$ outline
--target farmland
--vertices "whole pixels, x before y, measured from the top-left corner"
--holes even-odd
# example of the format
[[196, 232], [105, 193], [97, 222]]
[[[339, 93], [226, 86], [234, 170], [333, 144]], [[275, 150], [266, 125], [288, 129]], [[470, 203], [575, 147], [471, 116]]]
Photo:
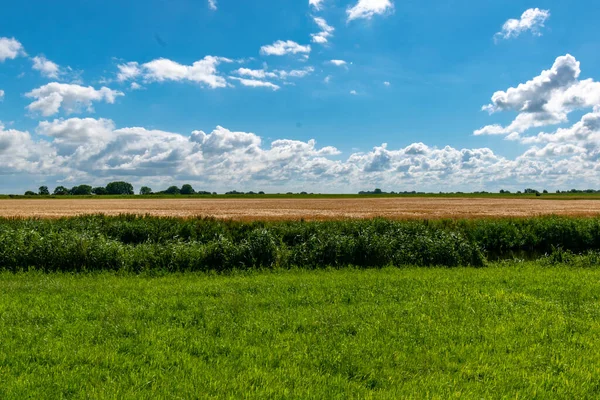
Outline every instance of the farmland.
[[600, 215], [600, 201], [592, 196], [574, 200], [568, 195], [557, 195], [546, 198], [520, 198], [508, 196], [504, 197], [457, 197], [453, 198], [439, 197], [342, 197], [254, 198], [106, 198], [82, 199], [8, 199], [0, 200], [0, 216], [9, 217], [17, 216], [51, 218], [100, 213], [108, 215], [129, 214], [180, 217], [192, 217], [199, 216], [246, 221], [259, 220], [332, 220], [344, 218], [365, 218], [382, 217], [396, 219], [410, 219], [526, 217], [553, 214], [557, 215], [586, 216]]

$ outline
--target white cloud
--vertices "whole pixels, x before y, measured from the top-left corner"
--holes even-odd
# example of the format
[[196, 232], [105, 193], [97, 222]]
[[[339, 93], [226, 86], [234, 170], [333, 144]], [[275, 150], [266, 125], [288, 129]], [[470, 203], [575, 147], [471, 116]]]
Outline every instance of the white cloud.
[[358, 2], [352, 7], [347, 10], [347, 21], [349, 22], [356, 19], [369, 19], [376, 15], [380, 15], [393, 11], [394, 6], [391, 0], [358, 0]]
[[314, 68], [309, 66], [304, 68], [300, 70], [292, 70], [288, 71], [282, 70], [277, 70], [275, 71], [279, 76], [282, 79], [287, 79], [288, 77], [295, 78], [302, 78], [314, 72]]
[[[302, 78], [314, 72], [314, 67], [309, 66], [299, 70], [278, 70], [268, 71], [264, 69], [256, 70], [245, 68], [239, 68], [233, 72], [237, 74], [243, 76], [248, 76], [255, 79], [263, 79], [267, 78], [276, 79], [298, 78]], [[231, 78], [234, 79], [239, 80], [239, 78]]]
[[269, 72], [263, 69], [259, 70], [254, 70], [247, 68], [240, 68], [235, 71], [233, 71], [239, 75], [246, 76], [247, 76], [258, 79], [270, 78], [274, 78], [278, 77], [278, 74], [274, 72]]
[[331, 60], [328, 62], [334, 65], [339, 67], [348, 65], [347, 64], [347, 62], [343, 60], [339, 60], [335, 59], [333, 60]]
[[117, 75], [117, 79], [120, 83], [128, 80], [135, 79], [142, 74], [142, 70], [137, 62], [128, 62], [128, 63], [117, 65], [119, 71]]
[[226, 58], [210, 56], [206, 56], [204, 59], [194, 62], [191, 66], [183, 65], [165, 58], [157, 59], [142, 65], [144, 72], [144, 79], [149, 82], [156, 81], [160, 82], [167, 81], [189, 81], [203, 84], [211, 88], [222, 88], [227, 86], [225, 78], [218, 75], [217, 66], [222, 62], [232, 62], [232, 60]]
[[130, 86], [130, 89], [133, 90], [139, 90], [143, 89], [143, 86], [142, 86], [136, 82], [132, 82]]
[[26, 55], [23, 47], [21, 43], [14, 38], [0, 37], [0, 62], [4, 62], [7, 59], [14, 59], [19, 56], [23, 56]]
[[121, 82], [142, 78], [146, 83], [155, 82], [163, 82], [168, 81], [185, 82], [183, 81], [198, 83], [213, 89], [227, 87], [227, 83], [225, 78], [219, 74], [217, 67], [222, 63], [230, 63], [234, 61], [223, 57], [207, 56], [202, 59], [195, 62], [191, 65], [184, 65], [165, 58], [159, 58], [143, 64], [136, 62], [128, 62], [117, 66], [119, 70], [117, 74], [117, 80]]
[[320, 10], [322, 7], [322, 2], [323, 4], [324, 0], [309, 0], [309, 6], [311, 6], [315, 8], [313, 9]]
[[328, 84], [329, 83], [330, 83], [332, 76], [330, 75], [326, 76], [324, 79], [324, 83]]
[[327, 43], [329, 38], [333, 36], [334, 28], [328, 25], [325, 19], [320, 17], [314, 17], [313, 20], [318, 25], [321, 30], [320, 32], [311, 35], [313, 43], [323, 44]]
[[350, 93], [352, 95], [357, 95], [357, 91], [355, 90], [351, 90]]
[[40, 55], [32, 58], [33, 64], [33, 69], [39, 71], [43, 77], [58, 79], [60, 72], [60, 67], [55, 63], [47, 59], [42, 55]]
[[217, 9], [217, 0], [208, 0], [208, 5], [210, 10], [216, 11]]
[[570, 128], [536, 140], [535, 145], [513, 160], [496, 155], [488, 148], [458, 149], [448, 146], [439, 149], [418, 142], [394, 150], [384, 143], [367, 152], [356, 152], [340, 160], [340, 150], [329, 146], [319, 148], [314, 140], [302, 141], [281, 138], [266, 144], [256, 133], [231, 131], [218, 125], [211, 133], [196, 130], [189, 135], [135, 127], [117, 128], [110, 119], [74, 118], [40, 122], [36, 131], [38, 138], [34, 139], [26, 132], [5, 129], [0, 125], [0, 174], [20, 174], [25, 178], [34, 175], [49, 175], [59, 180], [74, 179], [83, 182], [105, 184], [108, 180], [124, 179], [135, 183], [166, 187], [174, 182], [188, 181], [218, 191], [235, 189], [256, 190], [296, 190], [300, 187], [311, 191], [350, 192], [381, 185], [388, 190], [473, 190], [521, 187], [533, 184], [555, 187], [596, 186], [600, 183], [599, 169], [598, 128], [600, 124], [600, 111], [595, 111]]
[[491, 114], [503, 111], [515, 111], [519, 113], [511, 124], [505, 127], [496, 124], [486, 126], [474, 132], [475, 135], [490, 134], [498, 134], [509, 135], [515, 133], [522, 133], [532, 128], [540, 127], [567, 122], [568, 114], [578, 109], [590, 108], [600, 104], [600, 83], [591, 79], [579, 80], [580, 71], [580, 63], [572, 56], [568, 54], [557, 58], [550, 70], [545, 70], [538, 76], [529, 81], [510, 88], [505, 91], [497, 91], [492, 97], [492, 103], [481, 108]]
[[540, 29], [544, 27], [544, 23], [550, 16], [549, 10], [541, 10], [538, 8], [530, 8], [523, 13], [520, 19], [510, 19], [505, 22], [500, 32], [496, 33], [495, 38], [497, 39], [501, 38], [504, 39], [517, 38], [522, 32], [531, 31], [534, 35], [541, 36]]
[[0, 101], [3, 101], [5, 94], [4, 90], [0, 90]]
[[296, 54], [300, 53], [309, 54], [311, 51], [311, 45], [301, 45], [293, 41], [289, 40], [285, 41], [279, 40], [270, 45], [266, 45], [261, 47], [260, 52], [263, 55], [271, 55], [282, 56], [288, 54]]
[[229, 79], [235, 80], [240, 82], [243, 86], [254, 87], [264, 87], [273, 89], [275, 91], [280, 89], [280, 86], [277, 85], [267, 81], [263, 81], [254, 79], [248, 79], [230, 76]]
[[386, 86], [390, 86], [392, 84], [388, 81], [385, 81], [382, 83]]
[[114, 103], [116, 98], [125, 95], [121, 92], [104, 87], [97, 90], [90, 86], [86, 87], [75, 84], [69, 84], [53, 82], [33, 90], [24, 96], [35, 99], [27, 108], [34, 113], [39, 113], [44, 116], [49, 116], [58, 113], [61, 107], [66, 114], [80, 112], [82, 108], [93, 111], [92, 104], [94, 102], [103, 101], [110, 104]]

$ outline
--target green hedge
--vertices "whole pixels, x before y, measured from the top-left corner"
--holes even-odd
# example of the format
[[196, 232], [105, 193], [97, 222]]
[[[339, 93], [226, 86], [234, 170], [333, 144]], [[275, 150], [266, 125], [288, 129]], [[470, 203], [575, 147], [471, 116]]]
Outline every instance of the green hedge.
[[156, 269], [172, 271], [222, 271], [234, 269], [289, 267], [317, 268], [331, 266], [379, 267], [389, 265], [440, 266], [484, 266], [486, 261], [511, 257], [517, 254], [531, 258], [538, 258], [557, 249], [577, 254], [600, 249], [600, 218], [545, 217], [525, 219], [412, 221], [396, 221], [383, 219], [318, 222], [256, 222], [248, 223], [207, 219], [186, 219], [147, 217], [128, 215], [113, 217], [97, 215], [52, 220], [36, 219], [0, 219], [0, 268], [14, 270], [31, 267], [48, 271], [112, 270], [142, 271]]

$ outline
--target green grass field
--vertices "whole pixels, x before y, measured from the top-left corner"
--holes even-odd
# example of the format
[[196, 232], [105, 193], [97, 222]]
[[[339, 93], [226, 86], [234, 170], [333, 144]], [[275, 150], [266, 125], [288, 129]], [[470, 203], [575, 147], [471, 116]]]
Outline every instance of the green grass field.
[[600, 269], [513, 262], [480, 268], [409, 268], [267, 271], [230, 275], [190, 273], [155, 276], [110, 273], [84, 274], [30, 272], [0, 274], [0, 399], [48, 398], [274, 398], [384, 398], [598, 398], [600, 394]]

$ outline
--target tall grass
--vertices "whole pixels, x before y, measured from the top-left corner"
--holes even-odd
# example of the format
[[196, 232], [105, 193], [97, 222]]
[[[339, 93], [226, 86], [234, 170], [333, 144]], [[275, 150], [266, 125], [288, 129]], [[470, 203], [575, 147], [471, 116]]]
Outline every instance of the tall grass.
[[579, 254], [600, 249], [600, 218], [545, 217], [524, 219], [409, 221], [396, 221], [383, 219], [316, 222], [235, 222], [202, 218], [188, 219], [148, 217], [128, 215], [116, 216], [94, 215], [53, 220], [37, 219], [0, 219], [0, 268], [11, 270], [33, 268], [48, 271], [119, 270], [137, 272], [152, 269], [163, 269], [169, 271], [222, 271], [234, 269], [303, 267], [309, 268], [353, 266], [362, 267], [380, 267], [390, 265], [436, 266], [484, 266], [487, 261], [513, 257], [536, 258], [559, 251]]

